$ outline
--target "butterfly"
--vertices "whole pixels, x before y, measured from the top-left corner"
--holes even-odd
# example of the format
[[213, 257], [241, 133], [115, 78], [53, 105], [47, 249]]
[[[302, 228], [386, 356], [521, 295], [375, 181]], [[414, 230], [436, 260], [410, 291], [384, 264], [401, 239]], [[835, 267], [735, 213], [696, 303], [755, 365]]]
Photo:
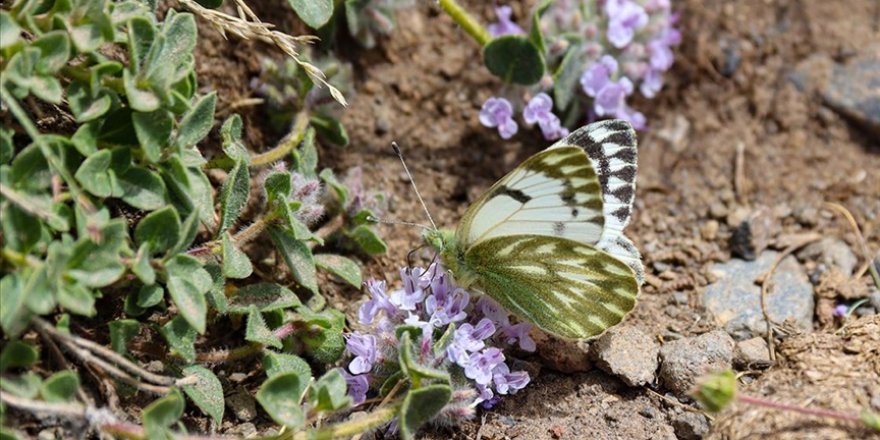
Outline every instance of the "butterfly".
[[628, 122], [621, 120], [605, 120], [582, 127], [522, 163], [497, 182], [469, 207], [455, 232], [430, 228], [423, 234], [424, 241], [438, 251], [446, 268], [452, 273], [460, 286], [481, 291], [503, 305], [506, 309], [550, 334], [569, 339], [593, 338], [621, 321], [634, 306], [644, 274], [639, 251], [622, 232], [632, 216], [637, 162], [636, 134]]

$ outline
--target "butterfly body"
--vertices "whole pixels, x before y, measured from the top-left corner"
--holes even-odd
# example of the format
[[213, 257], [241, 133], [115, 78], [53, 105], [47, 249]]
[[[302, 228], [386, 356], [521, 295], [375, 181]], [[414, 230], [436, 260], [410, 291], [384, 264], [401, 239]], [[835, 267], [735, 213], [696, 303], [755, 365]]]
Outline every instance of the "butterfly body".
[[635, 172], [635, 135], [628, 123], [621, 121], [602, 121], [579, 129], [547, 149], [532, 156], [501, 179], [470, 206], [456, 231], [428, 230], [424, 236], [426, 243], [435, 248], [460, 285], [484, 292], [515, 314], [547, 332], [564, 338], [579, 339], [594, 337], [616, 324], [634, 307], [642, 276], [641, 260], [637, 250], [621, 232], [629, 220], [634, 194]]

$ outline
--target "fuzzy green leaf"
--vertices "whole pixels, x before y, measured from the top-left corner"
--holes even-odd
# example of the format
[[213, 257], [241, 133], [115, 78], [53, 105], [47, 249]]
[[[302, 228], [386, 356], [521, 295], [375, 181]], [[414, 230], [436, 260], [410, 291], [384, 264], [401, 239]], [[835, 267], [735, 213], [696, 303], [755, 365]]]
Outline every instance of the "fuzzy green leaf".
[[20, 37], [21, 29], [12, 17], [7, 11], [0, 11], [0, 49], [5, 49], [13, 46], [20, 41]]
[[131, 267], [132, 272], [146, 285], [151, 285], [155, 283], [156, 274], [150, 262], [150, 243], [143, 243], [139, 248]]
[[[314, 360], [321, 363], [333, 363], [339, 360], [343, 354], [345, 349], [345, 343], [342, 333], [345, 322], [345, 317], [338, 311], [331, 308], [326, 311], [306, 317], [308, 322], [313, 325], [324, 326], [317, 322], [319, 320], [325, 321], [329, 320], [330, 326], [322, 328], [313, 328], [311, 332], [299, 336], [306, 346], [306, 353]], [[303, 308], [299, 308], [300, 313], [304, 312]]]
[[409, 378], [414, 387], [419, 387], [423, 380], [437, 380], [449, 383], [451, 380], [448, 372], [419, 364], [413, 350], [411, 336], [412, 332], [405, 332], [400, 336], [399, 353], [399, 362], [402, 370]]
[[296, 239], [289, 230], [280, 228], [272, 225], [268, 230], [271, 238], [276, 248], [281, 254], [295, 280], [301, 285], [312, 292], [317, 294], [318, 290], [315, 263], [311, 251], [304, 242]]
[[178, 241], [169, 251], [169, 255], [176, 254], [182, 252], [192, 244], [198, 232], [199, 223], [198, 220], [198, 214], [195, 212], [191, 212], [187, 218], [186, 218], [181, 226], [181, 233]]
[[540, 21], [541, 17], [552, 4], [554, 0], [544, 0], [536, 6], [532, 15], [531, 20], [532, 21], [529, 33], [529, 39], [537, 48], [542, 55], [546, 52], [544, 37], [541, 31]]
[[162, 326], [161, 332], [167, 341], [172, 354], [179, 355], [185, 362], [190, 363], [194, 362], [196, 358], [196, 354], [194, 345], [197, 334], [196, 330], [192, 328], [182, 316], [177, 316]]
[[299, 18], [309, 26], [314, 29], [318, 29], [328, 22], [333, 13], [334, 4], [333, 0], [287, 0], [296, 13]]
[[207, 136], [213, 125], [214, 114], [216, 102], [216, 92], [212, 92], [200, 98], [184, 116], [179, 125], [176, 141], [176, 144], [179, 148], [183, 148], [196, 145]]
[[179, 391], [174, 387], [169, 394], [153, 402], [145, 408], [142, 416], [143, 424], [147, 434], [147, 438], [166, 438], [168, 429], [173, 424], [178, 421], [183, 414], [185, 406], [185, 402]]
[[17, 376], [5, 376], [0, 382], [0, 389], [10, 393], [16, 396], [30, 399], [36, 397], [39, 392], [42, 381], [41, 377], [33, 371], [29, 371]]
[[183, 369], [184, 375], [197, 377], [197, 383], [182, 386], [184, 392], [203, 412], [211, 417], [218, 425], [222, 420], [225, 407], [224, 395], [222, 384], [212, 371], [197, 365], [192, 365]]
[[256, 395], [256, 399], [275, 422], [295, 430], [301, 427], [306, 420], [300, 402], [303, 394], [308, 384], [309, 378], [296, 372], [291, 371], [275, 375], [265, 381]]
[[238, 160], [222, 186], [219, 195], [221, 207], [221, 219], [218, 234], [224, 232], [237, 220], [241, 210], [247, 201], [249, 190], [249, 173], [247, 163], [241, 160]]
[[242, 132], [242, 122], [241, 118], [238, 114], [234, 114], [226, 119], [223, 124], [220, 131], [223, 149], [228, 157], [235, 161], [242, 160], [249, 163], [250, 156], [241, 140]]
[[237, 248], [233, 242], [229, 233], [224, 233], [222, 241], [223, 263], [223, 273], [227, 278], [238, 279], [242, 279], [246, 278], [252, 274], [253, 268], [250, 259], [244, 252]]
[[87, 84], [79, 81], [72, 81], [68, 87], [67, 95], [70, 108], [77, 122], [83, 123], [95, 120], [107, 113], [110, 109], [112, 104], [112, 100], [108, 94], [102, 90], [94, 94], [89, 89]]
[[[302, 142], [298, 148], [293, 151], [293, 163], [292, 168], [308, 178], [315, 178], [317, 175], [318, 157], [315, 139], [315, 128], [309, 127], [306, 132]], [[342, 131], [347, 145], [348, 138], [343, 127]]]
[[6, 345], [0, 355], [0, 372], [4, 372], [11, 368], [24, 368], [29, 367], [35, 363], [39, 358], [39, 354], [36, 348], [32, 345], [19, 340], [13, 340]]
[[584, 69], [584, 62], [582, 58], [582, 51], [578, 45], [569, 49], [559, 65], [554, 75], [553, 89], [554, 101], [557, 108], [561, 110], [568, 108], [572, 101], [576, 96], [580, 76]]
[[56, 294], [58, 303], [65, 309], [76, 314], [86, 316], [94, 316], [96, 313], [95, 306], [95, 297], [92, 291], [82, 285], [76, 284], [64, 284], [59, 286]]
[[157, 305], [161, 303], [164, 297], [164, 289], [159, 285], [155, 284], [150, 286], [142, 286], [137, 293], [136, 305], [140, 307], [146, 309]]
[[401, 438], [405, 440], [413, 439], [419, 428], [436, 416], [451, 399], [452, 394], [452, 390], [449, 385], [439, 384], [435, 384], [418, 389], [410, 390], [407, 394], [400, 409], [399, 426]]
[[301, 305], [299, 298], [290, 290], [277, 284], [271, 283], [257, 283], [240, 288], [233, 297], [229, 299], [228, 312], [235, 314], [241, 314], [248, 313], [251, 307], [255, 306], [259, 311], [264, 312], [287, 309]]
[[524, 85], [531, 85], [540, 81], [544, 74], [545, 67], [542, 53], [536, 45], [526, 37], [515, 35], [504, 35], [490, 41], [484, 48], [484, 63], [491, 72], [506, 82]]
[[271, 172], [266, 177], [264, 184], [264, 188], [269, 199], [270, 200], [286, 200], [290, 193], [291, 189], [291, 179], [290, 174], [282, 172]]
[[125, 202], [134, 207], [144, 211], [150, 211], [158, 209], [167, 204], [167, 191], [164, 183], [158, 174], [146, 168], [136, 166], [132, 166], [119, 176], [117, 180], [123, 191], [121, 197]]
[[44, 400], [55, 403], [67, 402], [73, 399], [79, 387], [80, 383], [78, 376], [74, 371], [68, 370], [55, 373], [44, 381], [41, 386], [40, 393]]
[[347, 146], [349, 143], [349, 137], [346, 130], [342, 124], [338, 119], [328, 116], [315, 114], [311, 116], [310, 121], [311, 126], [316, 130], [318, 135], [323, 139], [337, 146]]
[[378, 235], [374, 229], [369, 225], [359, 225], [348, 233], [349, 237], [365, 252], [372, 255], [377, 255], [385, 253], [387, 250], [387, 245]]
[[313, 406], [316, 411], [336, 411], [344, 408], [352, 404], [352, 400], [347, 394], [347, 385], [344, 377], [338, 368], [333, 368], [316, 381], [312, 387], [313, 397]]
[[135, 239], [140, 244], [149, 243], [150, 247], [152, 253], [157, 254], [164, 252], [176, 243], [180, 237], [180, 220], [176, 210], [170, 206], [152, 212], [143, 218], [138, 224], [135, 231]]
[[32, 47], [40, 48], [41, 54], [40, 59], [36, 65], [35, 70], [38, 74], [45, 75], [53, 75], [65, 66], [70, 57], [70, 41], [66, 32], [58, 30], [46, 33], [32, 43]]
[[111, 176], [109, 170], [111, 159], [111, 151], [107, 150], [101, 150], [89, 156], [80, 166], [75, 175], [76, 180], [88, 191], [94, 195], [100, 197], [109, 197], [112, 192]]
[[207, 295], [208, 302], [219, 314], [223, 315], [227, 313], [228, 309], [228, 302], [225, 291], [225, 278], [222, 273], [222, 269], [219, 265], [211, 263], [204, 266], [204, 269], [209, 273], [212, 278], [213, 284]]
[[359, 288], [362, 283], [361, 270], [357, 263], [350, 259], [339, 255], [331, 254], [319, 254], [314, 255], [316, 266], [333, 274], [339, 277], [352, 286]]
[[128, 344], [138, 333], [140, 329], [140, 322], [136, 320], [126, 319], [109, 322], [109, 329], [112, 349], [118, 353], [125, 354], [128, 352]]
[[303, 377], [312, 377], [312, 372], [310, 366], [306, 361], [297, 355], [282, 353], [277, 353], [270, 350], [266, 350], [262, 362], [263, 367], [266, 373], [267, 377], [272, 377], [281, 373], [294, 372]]
[[248, 316], [247, 321], [245, 338], [247, 341], [254, 342], [270, 346], [276, 348], [282, 348], [282, 342], [267, 325], [262, 315], [255, 306], [251, 306]]
[[162, 150], [166, 148], [171, 137], [173, 125], [173, 118], [169, 111], [164, 109], [160, 109], [150, 112], [132, 112], [132, 118], [133, 126], [145, 158], [148, 162], [157, 163], [161, 160]]
[[178, 254], [170, 260], [166, 267], [168, 274], [167, 288], [172, 299], [176, 305], [179, 312], [194, 329], [200, 334], [204, 333], [206, 326], [207, 305], [205, 294], [211, 288], [213, 281], [209, 273], [201, 267], [201, 263], [193, 257], [183, 254]]
[[161, 105], [160, 97], [151, 89], [136, 76], [127, 69], [123, 71], [123, 84], [127, 100], [132, 110], [146, 113], [155, 111], [159, 109]]

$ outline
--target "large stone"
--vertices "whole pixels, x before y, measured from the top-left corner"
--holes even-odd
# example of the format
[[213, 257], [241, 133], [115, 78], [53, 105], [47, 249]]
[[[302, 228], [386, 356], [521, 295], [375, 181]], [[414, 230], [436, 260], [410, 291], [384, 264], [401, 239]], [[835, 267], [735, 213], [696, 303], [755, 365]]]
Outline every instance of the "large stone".
[[660, 348], [660, 357], [661, 361], [659, 377], [662, 384], [680, 398], [689, 396], [702, 376], [713, 372], [731, 368], [734, 346], [734, 340], [722, 330], [715, 330], [699, 336], [680, 339], [666, 343]]
[[[766, 334], [766, 325], [761, 306], [761, 286], [755, 282], [768, 272], [778, 254], [772, 251], [762, 253], [756, 261], [746, 261], [735, 259], [725, 263], [713, 265], [712, 273], [717, 281], [707, 286], [702, 296], [702, 303], [714, 317], [719, 326], [723, 327], [730, 335], [739, 340]], [[794, 257], [788, 255], [777, 267], [771, 279], [772, 284], [766, 296], [767, 314], [773, 323], [780, 324], [790, 318], [802, 331], [811, 331], [815, 304], [812, 286], [804, 270]]]
[[880, 54], [880, 44], [868, 50], [868, 54], [852, 61], [845, 65], [835, 65], [828, 85], [822, 94], [824, 102], [835, 111], [862, 127], [880, 136]]
[[591, 345], [591, 356], [594, 360], [596, 366], [608, 373], [618, 377], [629, 386], [641, 386], [653, 382], [658, 365], [659, 344], [651, 337], [639, 329], [632, 327], [615, 327], [610, 329], [595, 342]]
[[833, 267], [837, 267], [844, 275], [848, 276], [852, 275], [858, 263], [858, 259], [854, 253], [846, 243], [841, 240], [830, 237], [826, 237], [818, 241], [805, 246], [802, 250], [797, 253], [798, 257], [802, 260], [815, 260], [819, 263], [824, 265], [828, 268]]

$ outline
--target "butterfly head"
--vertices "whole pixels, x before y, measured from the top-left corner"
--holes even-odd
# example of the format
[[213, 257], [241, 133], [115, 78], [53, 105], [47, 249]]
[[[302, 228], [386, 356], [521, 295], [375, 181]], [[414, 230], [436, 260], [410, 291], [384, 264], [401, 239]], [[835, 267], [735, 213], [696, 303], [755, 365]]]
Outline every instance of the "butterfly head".
[[454, 246], [454, 232], [449, 230], [445, 230], [428, 228], [424, 230], [422, 237], [425, 243], [442, 254], [447, 251], [452, 249]]

